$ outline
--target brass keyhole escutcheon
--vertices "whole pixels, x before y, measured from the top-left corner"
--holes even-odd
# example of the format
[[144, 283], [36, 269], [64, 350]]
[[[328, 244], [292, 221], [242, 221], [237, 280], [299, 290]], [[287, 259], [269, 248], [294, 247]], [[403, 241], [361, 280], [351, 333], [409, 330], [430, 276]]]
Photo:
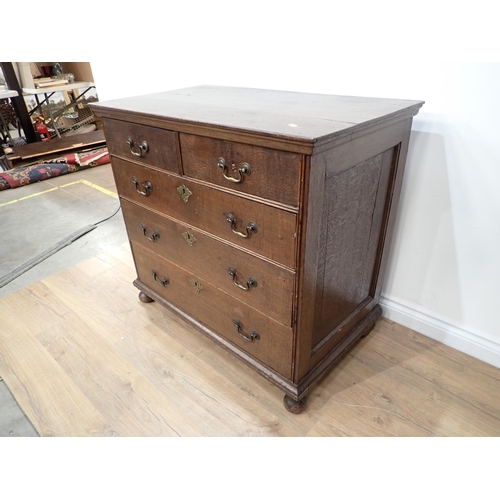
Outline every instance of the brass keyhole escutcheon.
[[186, 232], [181, 233], [181, 234], [184, 238], [185, 239], [188, 246], [192, 247], [196, 241], [196, 238], [190, 233], [186, 231]]
[[192, 194], [192, 192], [184, 185], [182, 185], [178, 187], [177, 190], [181, 196], [185, 204], [186, 203], [187, 203], [189, 199], [189, 198]]
[[201, 284], [200, 282], [195, 279], [190, 279], [190, 282], [191, 284], [194, 288], [196, 293], [200, 293], [200, 291], [204, 288]]

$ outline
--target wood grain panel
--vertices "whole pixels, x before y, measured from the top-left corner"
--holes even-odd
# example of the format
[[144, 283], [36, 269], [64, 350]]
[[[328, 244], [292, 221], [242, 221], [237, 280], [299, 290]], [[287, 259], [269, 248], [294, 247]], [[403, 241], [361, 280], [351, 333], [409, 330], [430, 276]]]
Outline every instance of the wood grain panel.
[[[208, 282], [201, 280], [195, 271], [189, 272], [160, 257], [138, 244], [131, 242], [139, 280], [154, 290], [166, 300], [182, 310], [287, 378], [291, 379], [292, 329], [280, 324], [220, 291]], [[250, 338], [254, 331], [260, 335], [260, 339], [248, 341], [241, 337], [232, 320], [240, 321], [243, 334]], [[156, 277], [152, 275], [155, 270]]]
[[370, 293], [377, 255], [392, 162], [393, 150], [391, 149], [336, 175], [327, 176], [326, 183], [327, 199], [322, 218], [324, 231], [321, 237], [321, 258], [318, 271], [320, 278], [322, 297], [316, 304], [316, 321], [313, 339], [313, 345], [317, 344], [370, 297]]
[[[229, 141], [218, 140], [200, 136], [180, 133], [179, 137], [184, 171], [185, 175], [238, 191], [255, 195], [265, 199], [275, 200], [282, 203], [297, 207], [299, 198], [299, 184], [301, 164], [301, 155], [267, 148], [262, 148]], [[218, 164], [218, 158], [223, 158], [227, 166], [226, 175], [236, 179], [241, 178], [238, 170], [244, 162], [248, 163], [250, 167], [250, 175], [241, 175], [242, 182], [237, 183], [226, 180]]]
[[[137, 124], [125, 121], [105, 119], [103, 121], [107, 145], [110, 153], [117, 156], [130, 160], [139, 162], [177, 173], [180, 173], [178, 157], [177, 137], [175, 132], [149, 126]], [[134, 142], [133, 148], [135, 152], [139, 152], [139, 146], [143, 141], [147, 141], [148, 150], [143, 156], [139, 157], [132, 153], [130, 147], [126, 141], [129, 136]]]
[[[291, 268], [295, 268], [296, 252], [296, 214], [242, 198], [226, 192], [213, 190], [206, 186], [150, 168], [113, 157], [112, 165], [118, 191], [121, 197], [157, 211], [205, 231]], [[236, 220], [235, 230], [244, 233], [248, 224], [253, 221], [258, 227], [257, 233], [245, 238], [235, 235], [225, 217], [231, 212]], [[138, 193], [132, 181], [134, 177], [143, 185], [146, 181], [152, 183], [152, 190], [150, 196], [144, 196]], [[178, 190], [182, 185], [192, 193], [185, 203]]]
[[[214, 238], [196, 229], [136, 205], [126, 200], [122, 200], [122, 209], [129, 238], [177, 265], [190, 269], [202, 279], [208, 281], [231, 296], [260, 311], [265, 311], [268, 316], [287, 326], [291, 326], [292, 316], [292, 305], [295, 273], [286, 269], [254, 256]], [[249, 278], [254, 278], [257, 285], [245, 291], [234, 285], [233, 278], [228, 271], [230, 267], [236, 272], [236, 282], [248, 288], [247, 282]], [[193, 243], [189, 246], [185, 237], [192, 238]], [[155, 231], [158, 235], [153, 241], [149, 240]], [[146, 235], [141, 228], [146, 226]]]

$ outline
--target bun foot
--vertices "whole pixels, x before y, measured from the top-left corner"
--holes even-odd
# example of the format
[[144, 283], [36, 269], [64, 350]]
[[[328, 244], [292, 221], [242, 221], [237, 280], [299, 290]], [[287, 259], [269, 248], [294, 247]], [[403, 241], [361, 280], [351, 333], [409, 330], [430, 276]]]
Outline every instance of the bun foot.
[[373, 329], [375, 325], [375, 323], [371, 323], [370, 325], [363, 330], [360, 336], [362, 338], [364, 338], [369, 335], [369, 334]]
[[288, 411], [295, 414], [299, 414], [303, 412], [305, 409], [305, 405], [306, 399], [305, 397], [298, 401], [297, 401], [293, 399], [287, 395], [285, 395], [283, 400], [284, 406]]
[[139, 295], [139, 300], [144, 303], [149, 303], [154, 301], [153, 299], [148, 296], [143, 292], [140, 292]]

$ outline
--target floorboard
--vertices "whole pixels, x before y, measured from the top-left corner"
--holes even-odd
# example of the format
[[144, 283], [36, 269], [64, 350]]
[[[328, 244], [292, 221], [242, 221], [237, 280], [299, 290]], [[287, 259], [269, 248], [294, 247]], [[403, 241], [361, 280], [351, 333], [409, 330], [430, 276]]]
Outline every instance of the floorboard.
[[385, 319], [379, 321], [372, 333], [358, 344], [310, 393], [307, 409], [302, 415], [294, 415], [283, 409], [281, 392], [184, 321], [155, 303], [145, 304], [137, 299], [138, 292], [132, 285], [135, 272], [129, 247], [125, 242], [0, 299], [0, 309], [5, 312], [0, 337], [0, 374], [40, 436], [436, 436], [500, 436], [500, 370]]

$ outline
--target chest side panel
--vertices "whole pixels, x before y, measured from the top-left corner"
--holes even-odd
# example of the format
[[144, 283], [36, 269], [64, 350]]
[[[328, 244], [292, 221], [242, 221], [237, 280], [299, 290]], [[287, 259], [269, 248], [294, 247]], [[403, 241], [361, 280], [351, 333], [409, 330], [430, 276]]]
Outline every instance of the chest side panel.
[[339, 145], [312, 155], [310, 166], [310, 182], [305, 187], [304, 215], [306, 228], [301, 237], [301, 263], [298, 286], [297, 348], [295, 358], [294, 378], [305, 386], [338, 358], [356, 335], [362, 323], [376, 309], [393, 230], [411, 124], [411, 120], [395, 123]]
[[321, 226], [323, 230], [320, 235], [320, 256], [318, 270], [318, 280], [319, 292], [317, 296], [313, 345], [316, 345], [360, 307], [363, 303], [372, 299], [374, 292], [374, 278], [384, 213], [396, 148], [392, 148], [342, 172], [326, 175], [325, 200]]

